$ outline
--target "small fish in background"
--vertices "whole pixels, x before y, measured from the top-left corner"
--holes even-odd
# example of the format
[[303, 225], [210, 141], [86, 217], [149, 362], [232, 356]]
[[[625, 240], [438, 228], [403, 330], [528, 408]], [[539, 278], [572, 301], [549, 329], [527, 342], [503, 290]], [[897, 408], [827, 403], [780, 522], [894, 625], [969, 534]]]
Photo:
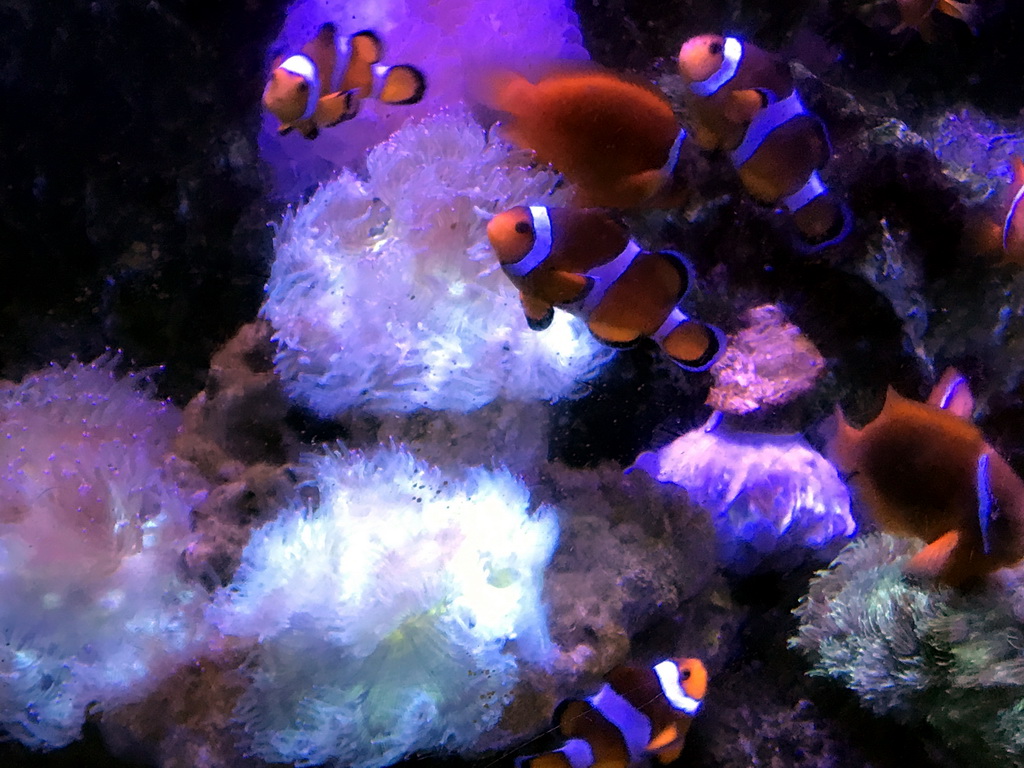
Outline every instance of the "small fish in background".
[[624, 225], [602, 209], [578, 209], [518, 206], [497, 215], [488, 223], [487, 234], [504, 272], [518, 289], [528, 324], [537, 331], [551, 323], [555, 306], [583, 318], [592, 334], [601, 342], [616, 347], [629, 347], [645, 337], [653, 338], [678, 366], [693, 372], [708, 370], [725, 348], [725, 335], [717, 328], [689, 317], [678, 307], [694, 281], [693, 267], [683, 255], [673, 252], [647, 252], [631, 239]]
[[[315, 139], [321, 128], [330, 127], [355, 117], [363, 100], [372, 97], [389, 104], [413, 104], [421, 100], [425, 91], [425, 77], [419, 69], [407, 64], [385, 67], [379, 64], [383, 54], [383, 43], [372, 30], [364, 30], [351, 35], [345, 44], [338, 46], [336, 25], [326, 22], [299, 54], [277, 57], [262, 97], [263, 104], [280, 122], [279, 133], [285, 134], [296, 128], [306, 139]], [[348, 60], [339, 80], [335, 82], [340, 48], [348, 53]]]
[[964, 22], [973, 31], [974, 16], [976, 9], [973, 4], [949, 0], [895, 0], [900, 16], [900, 23], [892, 30], [892, 34], [898, 34], [908, 29], [914, 29], [919, 33], [922, 39], [929, 43], [934, 43], [938, 37], [933, 14], [939, 13]]
[[807, 250], [819, 250], [844, 239], [852, 224], [848, 210], [823, 182], [818, 172], [827, 164], [832, 152], [826, 128], [819, 118], [804, 107], [786, 65], [757, 47], [733, 37], [702, 35], [684, 42], [677, 61], [688, 90], [686, 101], [693, 117], [695, 141], [707, 150], [726, 150], [745, 188], [758, 201], [788, 210]]
[[979, 429], [969, 421], [975, 403], [965, 380], [955, 369], [947, 369], [925, 403], [908, 400], [890, 388], [881, 414], [861, 430], [854, 429], [838, 412], [836, 428], [827, 448], [827, 457], [844, 473], [850, 474], [850, 485], [884, 531], [923, 539], [928, 545], [911, 559], [907, 572], [959, 588], [971, 586], [993, 571], [1019, 562], [1024, 556], [1024, 482], [985, 440]]
[[691, 722], [700, 710], [707, 686], [707, 671], [700, 659], [667, 659], [649, 668], [618, 666], [606, 676], [606, 682], [596, 694], [585, 699], [567, 699], [556, 709], [554, 720], [566, 741], [561, 748], [547, 753], [518, 758], [515, 763], [516, 768], [624, 768], [642, 765], [646, 757], [653, 757], [663, 765], [679, 758]]
[[599, 68], [566, 65], [549, 71], [533, 83], [515, 71], [490, 71], [478, 78], [472, 90], [475, 99], [505, 114], [500, 133], [517, 146], [533, 150], [540, 161], [551, 164], [578, 188], [577, 202], [581, 205], [617, 208], [645, 207], [673, 207], [685, 203], [688, 195], [688, 169], [694, 160], [694, 152], [663, 93], [646, 81]]

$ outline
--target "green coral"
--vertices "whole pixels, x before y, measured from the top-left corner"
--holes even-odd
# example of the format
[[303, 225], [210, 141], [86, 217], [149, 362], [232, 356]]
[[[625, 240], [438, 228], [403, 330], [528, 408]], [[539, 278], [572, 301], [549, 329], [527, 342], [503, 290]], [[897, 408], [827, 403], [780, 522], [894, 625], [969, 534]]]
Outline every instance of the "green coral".
[[968, 595], [907, 578], [902, 570], [916, 548], [914, 543], [879, 533], [860, 538], [842, 551], [828, 569], [817, 574], [795, 612], [801, 624], [789, 645], [803, 652], [812, 662], [811, 675], [833, 678], [855, 692], [864, 706], [877, 714], [890, 716], [910, 725], [930, 725], [952, 749], [971, 757], [973, 766], [1024, 766], [1024, 632], [1005, 588], [994, 585]]

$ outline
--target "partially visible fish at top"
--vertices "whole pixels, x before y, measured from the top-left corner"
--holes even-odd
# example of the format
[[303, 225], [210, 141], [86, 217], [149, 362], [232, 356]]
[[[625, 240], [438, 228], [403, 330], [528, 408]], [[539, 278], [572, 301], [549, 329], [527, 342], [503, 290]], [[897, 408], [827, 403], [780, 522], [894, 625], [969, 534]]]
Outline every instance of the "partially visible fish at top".
[[579, 189], [576, 200], [579, 205], [618, 208], [647, 207], [672, 207], [684, 204], [688, 195], [688, 178], [695, 153], [664, 94], [648, 81], [595, 66], [553, 65], [534, 83], [516, 71], [492, 69], [478, 77], [471, 96], [504, 114], [500, 133], [515, 145], [534, 151], [540, 161], [550, 163]]
[[[383, 44], [379, 36], [371, 30], [358, 31], [339, 45], [336, 24], [326, 23], [320, 27], [313, 39], [303, 47], [300, 53], [276, 58], [262, 98], [263, 105], [279, 120], [279, 133], [286, 134], [294, 129], [308, 139], [315, 139], [322, 128], [331, 127], [356, 116], [363, 100], [374, 97], [386, 104], [414, 104], [421, 100], [425, 92], [426, 81], [422, 71], [412, 65], [404, 64], [387, 67], [379, 64], [383, 56]], [[339, 53], [349, 55], [345, 67], [338, 75]]]
[[938, 13], [963, 21], [973, 31], [973, 26], [976, 7], [971, 3], [959, 2], [955, 0], [896, 0], [901, 22], [892, 30], [895, 35], [909, 29], [915, 29], [925, 41], [931, 43], [936, 41], [937, 35], [933, 14]]

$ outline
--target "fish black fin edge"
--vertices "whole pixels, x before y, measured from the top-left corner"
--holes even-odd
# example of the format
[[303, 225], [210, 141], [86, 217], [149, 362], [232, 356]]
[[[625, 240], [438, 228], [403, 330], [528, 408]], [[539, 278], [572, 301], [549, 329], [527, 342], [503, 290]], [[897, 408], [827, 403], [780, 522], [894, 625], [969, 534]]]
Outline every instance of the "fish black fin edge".
[[717, 362], [726, 348], [727, 338], [724, 332], [717, 326], [700, 321], [690, 320], [694, 322], [700, 322], [710, 333], [715, 345], [709, 345], [701, 357], [694, 360], [682, 360], [669, 355], [670, 360], [682, 369], [692, 373], [699, 373], [707, 371]]
[[384, 46], [382, 38], [373, 30], [368, 28], [356, 32], [349, 36], [349, 44], [350, 50], [353, 46], [353, 41], [357, 38], [362, 37], [366, 37], [370, 39], [374, 46], [376, 51], [376, 55], [374, 59], [368, 62], [371, 65], [379, 63], [383, 59], [384, 53]]
[[660, 250], [651, 253], [657, 255], [666, 257], [679, 274], [682, 285], [681, 293], [676, 299], [677, 304], [683, 302], [690, 292], [694, 283], [696, 282], [696, 270], [691, 260], [684, 254], [680, 252], [672, 250]]
[[806, 256], [815, 255], [844, 241], [852, 231], [854, 221], [851, 209], [844, 201], [836, 199], [836, 203], [839, 210], [839, 216], [831, 229], [820, 240], [814, 241], [809, 240], [798, 232], [794, 238], [794, 247], [800, 253]]
[[410, 105], [418, 103], [422, 100], [426, 92], [427, 86], [427, 80], [425, 75], [421, 69], [410, 64], [401, 64], [392, 66], [388, 69], [384, 76], [384, 89], [386, 89], [387, 79], [394, 71], [399, 70], [410, 72], [416, 82], [412, 95], [399, 100], [391, 99], [381, 99], [382, 103], [397, 105]]

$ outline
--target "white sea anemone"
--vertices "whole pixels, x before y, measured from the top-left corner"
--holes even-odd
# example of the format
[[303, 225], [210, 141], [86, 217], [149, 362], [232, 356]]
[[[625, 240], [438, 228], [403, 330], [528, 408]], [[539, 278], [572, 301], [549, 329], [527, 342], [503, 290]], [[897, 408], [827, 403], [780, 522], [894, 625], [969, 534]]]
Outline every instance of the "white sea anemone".
[[403, 449], [382, 448], [372, 455], [337, 450], [305, 458], [319, 502], [312, 512], [293, 509], [254, 533], [233, 584], [220, 593], [209, 615], [225, 634], [259, 640], [251, 666], [252, 684], [236, 712], [251, 737], [250, 750], [265, 760], [312, 765], [332, 760], [356, 768], [386, 766], [417, 750], [466, 748], [497, 722], [518, 677], [518, 657], [544, 661], [549, 652], [547, 625], [540, 598], [544, 570], [557, 540], [557, 522], [549, 507], [531, 514], [528, 490], [508, 472], [470, 469], [453, 476], [416, 460]]
[[165, 675], [192, 656], [202, 638], [204, 593], [198, 594], [177, 576], [182, 553], [190, 542], [189, 512], [196, 486], [177, 471], [169, 454], [182, 417], [171, 404], [153, 399], [145, 376], [116, 377], [110, 357], [86, 365], [76, 362], [28, 377], [20, 384], [0, 387], [0, 630], [0, 728], [31, 747], [60, 747], [78, 738], [88, 708], [96, 712], [145, 697]]
[[527, 327], [515, 288], [494, 265], [486, 243], [487, 212], [541, 200], [554, 205], [567, 199], [568, 191], [555, 188], [559, 179], [549, 171], [527, 168], [528, 156], [490, 139], [465, 112], [447, 112], [406, 127], [372, 151], [368, 159], [369, 180], [364, 183], [348, 172], [321, 187], [310, 200], [285, 218], [275, 238], [275, 256], [262, 313], [272, 324], [279, 347], [275, 365], [291, 396], [326, 417], [336, 417], [355, 406], [380, 415], [423, 408], [468, 412], [495, 400], [549, 400], [573, 394], [610, 356], [575, 317], [559, 312], [549, 329], [536, 333]]

